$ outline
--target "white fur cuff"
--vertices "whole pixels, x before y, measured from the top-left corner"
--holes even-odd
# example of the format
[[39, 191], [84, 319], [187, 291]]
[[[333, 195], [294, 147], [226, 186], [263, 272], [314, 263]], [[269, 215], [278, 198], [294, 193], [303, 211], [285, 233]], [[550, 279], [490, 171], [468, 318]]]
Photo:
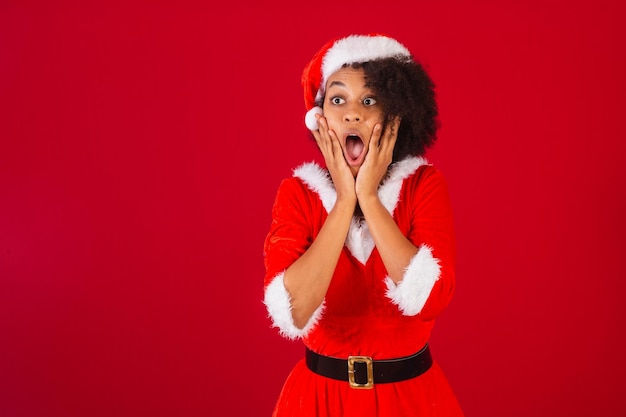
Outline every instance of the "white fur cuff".
[[295, 325], [291, 311], [291, 298], [284, 285], [284, 273], [279, 273], [265, 289], [264, 302], [272, 322], [272, 327], [277, 327], [281, 335], [292, 340], [306, 336], [309, 332], [317, 323], [321, 317], [324, 307], [324, 303], [317, 308], [305, 326], [301, 329]]
[[414, 316], [421, 312], [434, 286], [440, 275], [440, 269], [439, 260], [433, 257], [431, 248], [423, 244], [415, 256], [411, 260], [405, 271], [403, 279], [397, 285], [389, 276], [385, 280], [387, 287], [386, 295], [400, 310], [405, 316]]

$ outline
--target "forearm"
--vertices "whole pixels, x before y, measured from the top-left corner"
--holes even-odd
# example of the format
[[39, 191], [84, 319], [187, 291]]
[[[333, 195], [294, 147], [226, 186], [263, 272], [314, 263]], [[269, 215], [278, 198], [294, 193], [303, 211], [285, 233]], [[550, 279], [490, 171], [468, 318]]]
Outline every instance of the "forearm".
[[388, 275], [394, 282], [398, 283], [403, 279], [404, 273], [411, 260], [418, 253], [418, 248], [405, 237], [400, 230], [390, 214], [375, 194], [367, 198], [361, 198], [359, 202], [370, 232], [376, 247], [387, 270]]
[[325, 296], [335, 270], [350, 224], [354, 212], [355, 202], [338, 200], [328, 216], [317, 236], [307, 251], [286, 270], [284, 276], [285, 287], [291, 298], [292, 315], [295, 325], [300, 328], [304, 327], [313, 313], [321, 304]]

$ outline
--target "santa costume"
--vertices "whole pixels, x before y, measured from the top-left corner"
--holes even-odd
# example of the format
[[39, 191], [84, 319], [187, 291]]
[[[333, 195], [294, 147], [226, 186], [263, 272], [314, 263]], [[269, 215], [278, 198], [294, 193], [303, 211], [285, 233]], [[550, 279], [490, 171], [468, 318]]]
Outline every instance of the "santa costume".
[[[303, 328], [296, 327], [291, 312], [290, 297], [283, 280], [285, 270], [304, 253], [314, 240], [335, 203], [337, 194], [327, 169], [313, 162], [296, 167], [291, 177], [281, 181], [272, 211], [272, 223], [264, 245], [265, 267], [264, 301], [273, 324], [288, 339], [301, 339], [306, 348], [305, 357], [297, 363], [285, 382], [274, 411], [274, 417], [289, 417], [463, 416], [455, 396], [428, 346], [429, 339], [434, 320], [450, 302], [455, 284], [455, 248], [452, 215], [446, 183], [441, 173], [421, 156], [410, 156], [392, 164], [378, 191], [380, 200], [406, 238], [419, 249], [406, 268], [402, 280], [397, 284], [389, 277], [364, 219], [355, 213], [325, 299]], [[326, 79], [345, 64], [396, 56], [411, 57], [409, 51], [395, 40], [381, 35], [355, 35], [330, 42], [322, 48], [302, 74], [307, 112], [306, 123], [310, 130], [316, 129], [315, 113], [320, 111], [316, 104], [323, 95]]]

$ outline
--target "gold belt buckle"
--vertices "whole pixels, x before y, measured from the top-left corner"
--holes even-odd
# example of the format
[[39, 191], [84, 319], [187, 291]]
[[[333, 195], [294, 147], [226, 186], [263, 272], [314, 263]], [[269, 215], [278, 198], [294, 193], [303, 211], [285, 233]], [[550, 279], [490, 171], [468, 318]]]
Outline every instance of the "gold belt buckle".
[[[348, 374], [349, 384], [351, 388], [360, 389], [372, 389], [374, 385], [373, 376], [373, 362], [371, 357], [367, 356], [348, 356]], [[358, 383], [355, 381], [355, 377], [354, 364], [358, 362], [359, 363], [365, 363], [367, 368], [367, 383], [363, 384]]]

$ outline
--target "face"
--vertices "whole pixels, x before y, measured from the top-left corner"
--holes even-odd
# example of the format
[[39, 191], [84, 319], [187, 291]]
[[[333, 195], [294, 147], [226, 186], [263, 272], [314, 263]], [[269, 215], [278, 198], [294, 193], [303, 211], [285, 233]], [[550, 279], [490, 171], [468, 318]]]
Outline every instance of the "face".
[[324, 116], [328, 123], [329, 128], [335, 132], [344, 150], [344, 156], [354, 176], [358, 173], [367, 152], [367, 146], [375, 125], [383, 121], [383, 109], [376, 99], [374, 92], [365, 85], [364, 69], [342, 68], [330, 76], [326, 85], [326, 92], [323, 105]]

